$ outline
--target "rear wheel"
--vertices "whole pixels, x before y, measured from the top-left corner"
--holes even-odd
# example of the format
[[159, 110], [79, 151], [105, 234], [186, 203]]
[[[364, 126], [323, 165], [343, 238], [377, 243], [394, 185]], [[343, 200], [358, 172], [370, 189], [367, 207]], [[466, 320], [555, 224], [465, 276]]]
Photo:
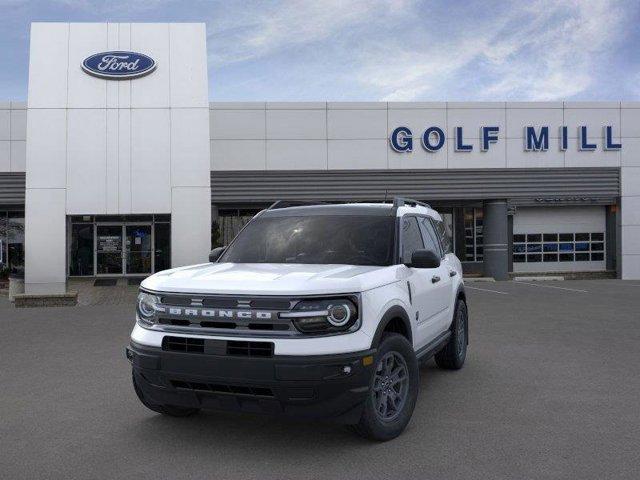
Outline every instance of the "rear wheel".
[[199, 408], [188, 408], [176, 406], [155, 404], [147, 399], [141, 389], [136, 380], [135, 373], [132, 372], [132, 378], [134, 389], [139, 399], [144, 406], [155, 412], [174, 417], [186, 417], [194, 414], [198, 412]]
[[447, 369], [461, 369], [465, 361], [468, 342], [468, 315], [466, 303], [462, 300], [458, 300], [451, 329], [452, 334], [446, 346], [439, 352], [435, 356], [436, 363], [440, 368]]
[[384, 441], [392, 439], [400, 435], [407, 425], [412, 415], [417, 398], [419, 385], [419, 374], [417, 361], [412, 346], [406, 338], [398, 334], [390, 333], [384, 335], [377, 353], [375, 361], [376, 366], [371, 383], [370, 393], [367, 398], [361, 418], [355, 429], [360, 435], [371, 440]]

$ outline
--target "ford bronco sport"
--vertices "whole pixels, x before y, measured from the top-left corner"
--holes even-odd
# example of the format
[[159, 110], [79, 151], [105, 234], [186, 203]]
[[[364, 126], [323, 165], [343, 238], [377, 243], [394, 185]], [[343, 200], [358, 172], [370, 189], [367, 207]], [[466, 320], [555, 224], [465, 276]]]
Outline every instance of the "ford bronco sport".
[[208, 263], [159, 272], [142, 281], [137, 303], [136, 322], [126, 354], [132, 364], [133, 386], [141, 402], [153, 411], [172, 416], [189, 416], [204, 408], [291, 415], [306, 418], [332, 418], [353, 425], [359, 434], [378, 441], [397, 437], [409, 423], [419, 391], [419, 362], [434, 356], [438, 367], [457, 370], [464, 365], [468, 340], [468, 316], [460, 261], [452, 252], [441, 216], [424, 203], [397, 197], [393, 203], [296, 205], [278, 202], [257, 214], [228, 246], [212, 250]]

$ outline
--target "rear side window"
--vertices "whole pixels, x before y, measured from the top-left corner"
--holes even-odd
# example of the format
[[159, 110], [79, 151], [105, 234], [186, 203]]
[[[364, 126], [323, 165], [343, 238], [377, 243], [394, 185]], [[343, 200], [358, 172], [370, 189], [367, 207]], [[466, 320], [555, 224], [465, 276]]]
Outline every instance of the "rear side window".
[[429, 218], [423, 217], [420, 220], [420, 224], [422, 231], [424, 239], [425, 244], [425, 248], [432, 251], [441, 257], [444, 256], [443, 255], [438, 239], [437, 235], [431, 223]]
[[443, 249], [445, 254], [453, 252], [453, 247], [452, 240], [448, 233], [447, 233], [445, 225], [443, 221], [433, 219], [433, 221]]
[[402, 217], [402, 263], [410, 263], [413, 252], [416, 250], [425, 248], [418, 224], [416, 217]]

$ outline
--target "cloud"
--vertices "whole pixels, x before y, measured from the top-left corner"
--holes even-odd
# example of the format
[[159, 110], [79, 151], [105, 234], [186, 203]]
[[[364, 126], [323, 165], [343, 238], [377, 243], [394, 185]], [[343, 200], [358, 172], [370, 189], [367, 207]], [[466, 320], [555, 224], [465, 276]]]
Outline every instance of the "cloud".
[[222, 12], [217, 12], [215, 18], [208, 23], [209, 39], [212, 48], [210, 58], [214, 65], [219, 66], [241, 62], [263, 57], [279, 51], [326, 40], [348, 29], [356, 28], [400, 13], [409, 0], [354, 0], [347, 2], [340, 0], [308, 1], [297, 0], [281, 2], [260, 2], [245, 5], [243, 9], [227, 9]]
[[[308, 81], [317, 86], [322, 79], [328, 84], [357, 86], [371, 98], [385, 101], [427, 99], [547, 100], [577, 97], [593, 87], [599, 68], [607, 61], [607, 50], [622, 38], [629, 11], [617, 0], [572, 0], [559, 2], [547, 0], [500, 2], [458, 2], [370, 0], [308, 2], [298, 1], [251, 4], [239, 11], [229, 9], [209, 22], [210, 64], [217, 69], [262, 62], [261, 67], [269, 69], [266, 59], [288, 55], [293, 69], [304, 79], [303, 69], [308, 71]], [[322, 78], [316, 78], [318, 68], [322, 68]]]
[[[368, 62], [363, 65], [359, 77], [361, 84], [380, 92], [382, 100], [413, 100], [427, 96], [441, 97], [442, 92], [449, 92], [448, 99], [459, 95], [465, 98], [464, 86], [473, 87], [472, 96], [477, 99], [501, 100], [507, 99], [546, 100], [568, 98], [586, 91], [593, 84], [596, 66], [607, 55], [606, 48], [617, 41], [623, 31], [624, 11], [616, 2], [604, 0], [586, 0], [565, 2], [535, 1], [520, 9], [517, 5], [504, 5], [498, 14], [485, 20], [467, 19], [460, 27], [462, 33], [443, 39], [425, 33], [424, 43], [430, 46], [428, 50], [404, 48], [384, 69], [379, 68], [382, 62], [379, 53], [369, 53]], [[390, 49], [387, 45], [383, 57], [390, 58], [393, 49], [401, 49], [397, 44]], [[459, 86], [457, 92], [448, 87], [452, 84]], [[381, 52], [378, 45], [373, 51]]]

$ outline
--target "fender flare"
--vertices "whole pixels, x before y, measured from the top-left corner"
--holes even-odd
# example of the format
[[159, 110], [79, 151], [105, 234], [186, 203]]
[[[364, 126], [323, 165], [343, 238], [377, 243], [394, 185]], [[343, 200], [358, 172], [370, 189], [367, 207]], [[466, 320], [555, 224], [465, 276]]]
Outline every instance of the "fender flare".
[[413, 344], [412, 334], [413, 336], [412, 328], [409, 316], [405, 309], [399, 305], [394, 305], [387, 310], [380, 320], [372, 341], [372, 347], [377, 347], [380, 343], [384, 331], [391, 320], [398, 318], [402, 321], [408, 333], [408, 339], [411, 344]]

